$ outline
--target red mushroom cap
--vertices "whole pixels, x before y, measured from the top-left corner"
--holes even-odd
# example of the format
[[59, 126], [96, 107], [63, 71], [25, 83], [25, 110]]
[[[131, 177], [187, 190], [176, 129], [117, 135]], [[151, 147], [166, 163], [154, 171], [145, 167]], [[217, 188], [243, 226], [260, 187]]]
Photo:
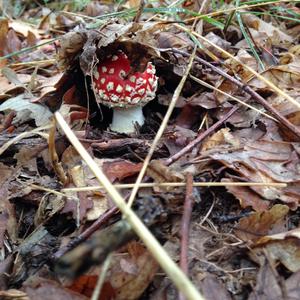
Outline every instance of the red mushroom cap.
[[141, 106], [154, 99], [157, 86], [158, 79], [155, 75], [155, 67], [150, 61], [143, 73], [139, 72], [131, 73], [127, 76], [131, 69], [130, 62], [126, 54], [119, 50], [115, 55], [109, 56], [98, 64], [94, 70], [92, 79], [94, 92], [98, 102], [111, 107], [127, 107], [140, 105]]

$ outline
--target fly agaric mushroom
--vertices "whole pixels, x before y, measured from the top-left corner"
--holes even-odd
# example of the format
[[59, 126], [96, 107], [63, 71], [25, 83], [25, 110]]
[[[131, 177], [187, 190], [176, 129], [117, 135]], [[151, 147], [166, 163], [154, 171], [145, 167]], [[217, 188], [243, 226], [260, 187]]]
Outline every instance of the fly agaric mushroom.
[[135, 122], [142, 126], [144, 122], [144, 118], [142, 108], [145, 104], [154, 99], [157, 86], [158, 79], [155, 75], [155, 66], [149, 61], [144, 72], [132, 72], [129, 59], [125, 53], [119, 50], [115, 55], [109, 56], [98, 64], [97, 64], [93, 73], [92, 82], [95, 95], [96, 101], [112, 108], [113, 108], [113, 119], [110, 128], [111, 130], [122, 133], [133, 133], [135, 130]]

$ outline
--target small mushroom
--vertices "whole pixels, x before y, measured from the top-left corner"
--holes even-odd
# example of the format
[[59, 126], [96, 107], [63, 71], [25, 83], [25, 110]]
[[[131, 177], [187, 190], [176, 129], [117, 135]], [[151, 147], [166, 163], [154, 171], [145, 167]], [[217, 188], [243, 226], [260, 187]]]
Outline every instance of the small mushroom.
[[144, 122], [144, 118], [142, 108], [144, 105], [155, 98], [155, 94], [157, 87], [158, 77], [154, 75], [156, 71], [154, 65], [149, 61], [144, 72], [132, 72], [129, 59], [125, 53], [119, 50], [115, 55], [108, 56], [96, 66], [93, 72], [92, 81], [94, 93], [95, 93], [96, 101], [112, 108], [113, 108], [113, 119], [110, 128], [112, 130], [121, 133], [133, 133], [135, 130], [135, 124], [138, 123], [141, 127]]

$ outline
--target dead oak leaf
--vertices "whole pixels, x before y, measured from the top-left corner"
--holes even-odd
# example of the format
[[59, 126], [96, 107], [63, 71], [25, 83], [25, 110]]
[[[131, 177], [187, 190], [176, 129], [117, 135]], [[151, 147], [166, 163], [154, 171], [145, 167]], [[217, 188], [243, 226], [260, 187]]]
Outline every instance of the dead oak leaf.
[[12, 123], [23, 123], [33, 119], [37, 126], [43, 126], [49, 123], [51, 118], [52, 118], [52, 114], [47, 107], [43, 106], [38, 103], [32, 103], [31, 99], [27, 97], [24, 93], [15, 97], [11, 98], [0, 105], [0, 111], [15, 111], [16, 115]]
[[256, 257], [259, 257], [262, 249], [268, 252], [269, 256], [275, 261], [280, 261], [286, 268], [292, 272], [296, 272], [300, 270], [300, 255], [299, 238], [288, 238], [281, 241], [276, 241], [270, 242], [263, 247], [259, 247], [252, 249], [256, 255]]
[[55, 294], [55, 299], [60, 300], [87, 300], [88, 298], [80, 294], [70, 290], [61, 286], [56, 282], [51, 280], [35, 278], [30, 281], [30, 282], [26, 283], [23, 289], [31, 300], [36, 300], [41, 299], [48, 300], [52, 300]]
[[202, 151], [206, 151], [214, 149], [221, 146], [234, 147], [238, 148], [240, 143], [239, 140], [232, 135], [229, 128], [224, 128], [220, 130], [219, 130], [203, 143], [202, 150]]
[[269, 234], [275, 230], [278, 232], [281, 229], [285, 229], [285, 223], [284, 219], [287, 214], [289, 210], [288, 206], [284, 205], [276, 204], [269, 210], [262, 212], [258, 212], [254, 213], [249, 216], [240, 219], [238, 224], [235, 229], [235, 233], [237, 237], [246, 242], [254, 242], [258, 240], [261, 236]]
[[275, 262], [278, 261], [282, 263], [286, 268], [292, 272], [296, 272], [300, 270], [300, 245], [299, 241], [300, 237], [300, 229], [298, 228], [289, 231], [271, 235], [266, 235], [257, 240], [252, 247], [250, 254], [253, 260], [258, 262], [262, 265], [265, 258], [265, 254], [267, 251], [269, 259]]
[[[260, 212], [265, 211], [269, 208], [270, 204], [270, 201], [265, 200], [261, 198], [261, 196], [254, 192], [254, 191], [247, 187], [242, 187], [226, 186], [226, 189], [238, 199], [242, 208], [252, 207], [256, 212]], [[225, 179], [227, 180], [222, 180], [222, 182], [228, 182], [228, 181], [232, 182], [232, 180], [231, 180]]]
[[[261, 73], [263, 77], [271, 82], [281, 89], [295, 89], [295, 88], [299, 89], [300, 85], [300, 67], [299, 62], [295, 63], [291, 63], [286, 65], [281, 65], [272, 67], [265, 71]], [[249, 85], [258, 89], [265, 89], [269, 87], [260, 79], [254, 78], [248, 82]]]
[[[147, 170], [147, 175], [151, 177], [154, 181], [158, 183], [171, 182], [183, 182], [185, 179], [183, 174], [175, 169], [168, 166], [164, 165], [162, 161], [158, 160], [152, 160], [149, 165], [149, 166]], [[157, 191], [170, 191], [168, 190], [175, 188], [173, 187], [155, 187], [154, 189]]]
[[[260, 268], [257, 275], [256, 281], [256, 285], [253, 289], [253, 291], [250, 295], [248, 299], [249, 300], [257, 300], [258, 298], [258, 294], [260, 300], [278, 299], [283, 299], [283, 294], [282, 289], [280, 285], [280, 280], [284, 280], [281, 278], [275, 273], [274, 272], [269, 264], [264, 263]], [[285, 283], [285, 287], [288, 287], [287, 286]], [[289, 281], [287, 279], [286, 283]], [[292, 298], [287, 298], [290, 299], [294, 299]]]
[[[225, 151], [211, 154], [208, 156], [226, 165], [229, 169], [233, 170], [240, 175], [240, 177], [246, 181], [271, 183], [272, 182], [279, 182], [288, 183], [291, 185], [296, 185], [300, 180], [300, 176], [299, 169], [300, 161], [298, 156], [292, 154], [295, 153], [295, 149], [292, 143], [277, 141], [259, 140], [254, 143], [250, 142], [246, 143], [244, 147], [230, 152], [231, 153]], [[280, 199], [282, 201], [290, 205], [291, 208], [297, 208], [300, 201], [300, 191], [296, 188], [293, 189], [292, 194], [289, 190], [290, 187], [282, 188], [278, 188], [265, 186], [263, 187], [256, 186], [250, 188], [254, 191], [261, 197], [262, 201], [265, 199], [270, 200]]]
[[[138, 243], [134, 242], [134, 248], [130, 242], [129, 250], [129, 254], [116, 257], [112, 265], [108, 276], [106, 282], [110, 283], [114, 290], [116, 295], [114, 299], [119, 300], [138, 299], [143, 292], [151, 282], [159, 267], [156, 261], [151, 255], [145, 247]], [[123, 261], [127, 260], [128, 262]]]
[[201, 283], [201, 290], [205, 299], [213, 300], [217, 300], [221, 299], [224, 300], [228, 300], [232, 299], [229, 294], [224, 285], [217, 278], [212, 275], [210, 275], [205, 277], [205, 278]]
[[117, 159], [119, 160], [111, 160], [113, 161], [106, 160], [103, 162], [102, 167], [103, 171], [110, 180], [112, 183], [116, 180], [120, 181], [128, 177], [135, 175], [141, 170], [142, 164], [143, 163], [133, 163], [129, 161], [121, 159]]
[[291, 44], [293, 42], [293, 38], [282, 30], [278, 29], [278, 27], [276, 27], [270, 22], [263, 21], [262, 19], [257, 16], [253, 14], [243, 14], [243, 20], [246, 24], [246, 25], [250, 27], [251, 33], [253, 29], [254, 30], [258, 32], [267, 34], [268, 38], [271, 39], [273, 45], [279, 45], [283, 43]]

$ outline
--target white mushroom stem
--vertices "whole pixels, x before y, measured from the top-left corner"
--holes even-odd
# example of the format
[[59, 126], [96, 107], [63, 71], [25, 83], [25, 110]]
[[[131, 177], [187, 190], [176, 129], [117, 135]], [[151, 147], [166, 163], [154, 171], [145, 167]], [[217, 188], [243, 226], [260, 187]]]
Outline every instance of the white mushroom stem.
[[117, 132], [122, 133], [134, 133], [135, 131], [135, 124], [138, 123], [141, 127], [144, 123], [144, 118], [142, 110], [142, 106], [137, 106], [126, 108], [114, 107], [113, 110], [113, 115], [112, 124], [110, 125], [110, 129]]

